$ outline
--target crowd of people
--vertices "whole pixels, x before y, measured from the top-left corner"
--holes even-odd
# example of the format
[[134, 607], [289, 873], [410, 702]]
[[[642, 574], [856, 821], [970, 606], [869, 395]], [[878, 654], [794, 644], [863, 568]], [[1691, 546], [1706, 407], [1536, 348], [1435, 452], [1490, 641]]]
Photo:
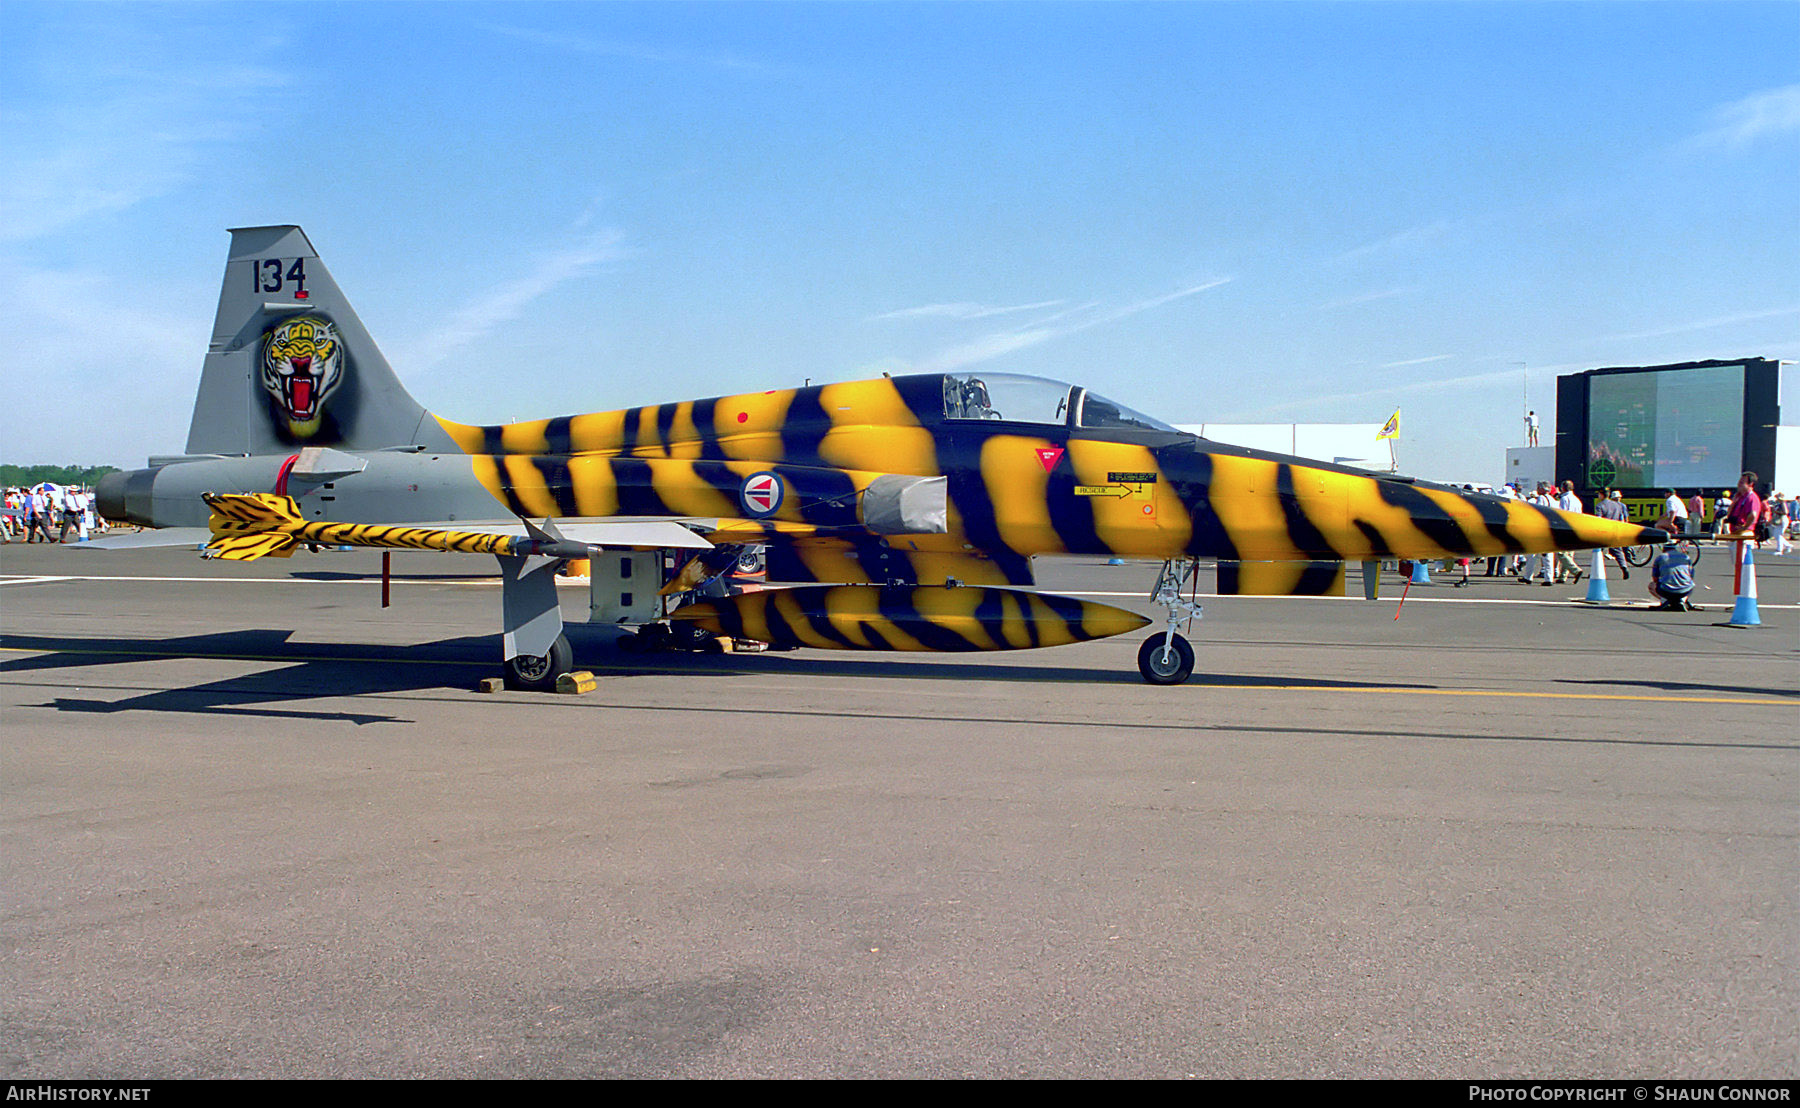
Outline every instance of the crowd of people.
[[[1663, 512], [1654, 524], [1674, 537], [1723, 539], [1730, 536], [1749, 535], [1759, 550], [1771, 543], [1771, 554], [1785, 556], [1795, 549], [1789, 534], [1800, 522], [1792, 500], [1775, 491], [1765, 500], [1757, 493], [1758, 474], [1744, 472], [1735, 490], [1724, 490], [1713, 502], [1711, 524], [1707, 524], [1705, 499], [1697, 493], [1684, 500], [1675, 489], [1668, 490]], [[1493, 557], [1486, 559], [1486, 577], [1515, 576], [1521, 583], [1550, 585], [1581, 580], [1585, 572], [1567, 552]], [[1649, 592], [1667, 610], [1691, 610], [1688, 598], [1694, 587], [1692, 561], [1681, 548], [1671, 543], [1650, 564]], [[1503, 486], [1498, 495], [1571, 512], [1588, 511], [1569, 480], [1557, 487], [1540, 481], [1529, 494], [1519, 483]], [[1602, 490], [1591, 514], [1623, 522], [1630, 518], [1620, 489]], [[1607, 550], [1624, 580], [1632, 575], [1622, 550]], [[1469, 576], [1468, 561], [1464, 561], [1464, 580]]]
[[1723, 490], [1712, 501], [1711, 524], [1706, 523], [1706, 499], [1697, 493], [1684, 500], [1675, 488], [1667, 490], [1663, 516], [1657, 524], [1678, 535], [1697, 537], [1708, 535], [1721, 539], [1728, 535], [1754, 533], [1756, 543], [1775, 542], [1775, 553], [1784, 555], [1793, 549], [1787, 535], [1797, 521], [1791, 502], [1782, 492], [1774, 492], [1765, 500], [1756, 491], [1757, 474], [1747, 471], [1736, 490]]
[[[1797, 522], [1792, 503], [1783, 493], [1775, 491], [1765, 500], [1756, 488], [1759, 479], [1756, 473], [1747, 471], [1741, 476], [1736, 490], [1724, 490], [1714, 499], [1711, 535], [1718, 539], [1749, 534], [1759, 549], [1766, 543], [1774, 543], [1773, 554], [1786, 555], [1794, 549], [1789, 534]], [[1675, 490], [1671, 489], [1665, 502], [1665, 514], [1656, 524], [1677, 535], [1699, 535], [1706, 532], [1701, 514], [1702, 498], [1696, 495], [1684, 503]]]
[[59, 543], [85, 540], [108, 529], [108, 523], [96, 514], [93, 490], [44, 483], [26, 488], [10, 487], [5, 490], [4, 512], [0, 514], [0, 542]]
[[[1586, 573], [1566, 551], [1549, 554], [1497, 556], [1486, 559], [1486, 577], [1515, 576], [1523, 584], [1540, 583], [1545, 586], [1581, 579]], [[1571, 481], [1564, 481], [1559, 489], [1547, 482], [1538, 482], [1534, 491], [1527, 493], [1522, 485], [1513, 483], [1502, 486], [1497, 494], [1509, 499], [1516, 499], [1541, 506], [1575, 512], [1584, 512], [1585, 508]], [[1609, 515], [1618, 495], [1613, 492], [1597, 506], [1596, 514], [1610, 518], [1624, 518], [1623, 502], [1617, 503], [1618, 516]]]

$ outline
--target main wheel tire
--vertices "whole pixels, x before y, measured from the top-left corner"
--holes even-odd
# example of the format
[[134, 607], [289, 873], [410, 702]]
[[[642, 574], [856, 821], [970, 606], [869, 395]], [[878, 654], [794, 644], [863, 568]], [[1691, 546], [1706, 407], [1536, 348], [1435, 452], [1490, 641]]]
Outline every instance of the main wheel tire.
[[1157, 633], [1144, 641], [1138, 653], [1138, 665], [1145, 682], [1159, 685], [1172, 685], [1182, 683], [1191, 675], [1195, 662], [1194, 652], [1187, 640], [1178, 634], [1173, 636], [1172, 653], [1165, 659], [1163, 649], [1166, 633]]
[[506, 660], [504, 665], [507, 688], [529, 691], [553, 691], [559, 676], [573, 671], [573, 650], [566, 636], [559, 635], [546, 656], [520, 655]]
[[682, 620], [674, 620], [669, 625], [669, 632], [671, 643], [675, 649], [686, 651], [703, 651], [709, 642], [714, 640], [714, 636], [708, 631], [697, 624]]
[[634, 633], [622, 640], [622, 645], [629, 644], [626, 649], [634, 653], [646, 654], [664, 652], [673, 648], [668, 626], [662, 623], [650, 623], [642, 626]]

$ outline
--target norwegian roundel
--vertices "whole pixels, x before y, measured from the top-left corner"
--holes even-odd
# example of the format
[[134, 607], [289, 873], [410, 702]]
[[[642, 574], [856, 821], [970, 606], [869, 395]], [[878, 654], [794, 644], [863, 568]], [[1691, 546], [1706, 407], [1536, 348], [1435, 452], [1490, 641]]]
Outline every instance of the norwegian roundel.
[[740, 487], [740, 503], [747, 518], [760, 519], [772, 516], [780, 509], [784, 496], [784, 486], [779, 476], [770, 471], [762, 471], [746, 477]]

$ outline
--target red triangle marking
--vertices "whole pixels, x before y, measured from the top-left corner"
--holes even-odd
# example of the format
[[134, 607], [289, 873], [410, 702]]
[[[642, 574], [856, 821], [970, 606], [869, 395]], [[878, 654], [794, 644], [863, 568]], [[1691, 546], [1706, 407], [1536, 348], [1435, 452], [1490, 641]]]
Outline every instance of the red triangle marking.
[[1064, 453], [1064, 448], [1058, 447], [1049, 447], [1045, 448], [1037, 448], [1036, 453], [1047, 473], [1053, 470]]

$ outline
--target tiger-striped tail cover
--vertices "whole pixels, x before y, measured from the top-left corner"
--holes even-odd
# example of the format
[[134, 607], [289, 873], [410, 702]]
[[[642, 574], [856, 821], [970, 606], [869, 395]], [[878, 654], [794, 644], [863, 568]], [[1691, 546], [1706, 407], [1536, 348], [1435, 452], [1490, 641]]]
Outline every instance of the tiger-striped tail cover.
[[516, 537], [457, 531], [385, 525], [303, 521], [293, 498], [271, 494], [202, 494], [211, 511], [209, 525], [213, 538], [204, 549], [205, 556], [246, 562], [266, 556], [287, 557], [302, 543], [503, 555], [513, 553], [520, 540]]

